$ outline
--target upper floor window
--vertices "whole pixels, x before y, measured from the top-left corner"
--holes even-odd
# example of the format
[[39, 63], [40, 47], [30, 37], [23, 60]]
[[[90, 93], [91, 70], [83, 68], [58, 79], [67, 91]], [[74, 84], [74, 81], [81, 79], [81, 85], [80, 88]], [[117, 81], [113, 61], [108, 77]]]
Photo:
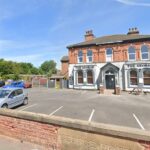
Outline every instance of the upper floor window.
[[107, 48], [106, 51], [106, 60], [107, 62], [111, 62], [113, 58], [111, 57], [113, 56], [112, 53], [112, 48]]
[[141, 48], [141, 59], [144, 60], [148, 60], [149, 58], [149, 49], [147, 45], [143, 45]]
[[144, 85], [150, 86], [150, 70], [145, 70], [143, 73], [143, 75]]
[[78, 53], [78, 63], [82, 63], [83, 61], [83, 53], [81, 49]]
[[131, 70], [130, 73], [130, 85], [138, 85], [137, 71], [135, 70]]
[[92, 50], [88, 50], [87, 53], [87, 62], [92, 62], [93, 60], [93, 54]]
[[87, 83], [89, 84], [93, 84], [93, 71], [92, 70], [88, 70], [87, 73]]
[[130, 46], [128, 49], [128, 58], [131, 62], [132, 61], [136, 60], [136, 56], [135, 49], [133, 46]]
[[78, 84], [83, 84], [83, 72], [84, 71], [80, 70], [78, 72]]

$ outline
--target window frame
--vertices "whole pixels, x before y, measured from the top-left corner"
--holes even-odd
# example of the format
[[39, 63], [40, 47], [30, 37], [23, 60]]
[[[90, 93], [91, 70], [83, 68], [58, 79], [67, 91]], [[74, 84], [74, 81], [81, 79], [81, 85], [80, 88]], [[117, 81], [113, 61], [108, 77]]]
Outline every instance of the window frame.
[[23, 90], [22, 89], [18, 89], [17, 91], [16, 89], [17, 95], [22, 95], [23, 94]]
[[[105, 55], [106, 56], [106, 62], [112, 62], [113, 62], [113, 49], [112, 48], [106, 48]], [[112, 54], [111, 52], [111, 54], [107, 54], [107, 50], [108, 50], [111, 49]], [[110, 57], [107, 56], [111, 56], [111, 57], [111, 60], [109, 61], [107, 58], [110, 58]]]
[[[128, 47], [128, 61], [135, 61], [136, 59], [136, 51], [135, 47], [131, 45], [131, 46]], [[129, 49], [132, 48], [134, 48], [135, 53], [129, 53]], [[129, 55], [130, 57], [130, 54], [134, 54], [135, 58], [134, 59], [130, 59]]]
[[[78, 70], [77, 73], [77, 84], [79, 85], [83, 85], [84, 82], [84, 80], [83, 70]], [[82, 80], [83, 82], [81, 83], [79, 83], [79, 72], [82, 72]]]
[[[77, 56], [78, 59], [78, 63], [83, 63], [83, 52], [84, 51], [80, 50], [78, 52], [78, 58]], [[82, 52], [82, 56], [79, 56], [80, 52]], [[80, 59], [81, 58], [82, 58], [82, 62], [79, 61]]]
[[[144, 72], [147, 71], [145, 68], [143, 71], [143, 86], [146, 87], [150, 87], [150, 83], [149, 85], [145, 85], [144, 83], [144, 79], [147, 78], [149, 78], [150, 80], [150, 77], [144, 77]], [[150, 71], [150, 69], [148, 69], [149, 73]]]
[[[140, 52], [141, 60], [149, 60], [150, 56], [150, 53], [149, 46], [145, 44], [144, 43], [141, 47]], [[142, 54], [143, 54], [142, 51], [142, 47], [145, 46], [146, 46], [148, 50], [148, 52], [143, 52], [148, 54], [148, 58], [147, 59], [143, 59]]]
[[[94, 83], [94, 75], [93, 70], [87, 70], [86, 75], [87, 81], [87, 85], [93, 85]], [[88, 80], [88, 72], [91, 71], [92, 75], [92, 83], [89, 83]]]
[[[88, 51], [87, 49], [86, 61], [88, 63], [92, 63], [93, 62], [93, 52], [90, 48]], [[90, 56], [88, 56], [88, 53], [89, 51], [92, 52], [92, 55]], [[91, 62], [90, 60], [89, 62], [89, 58], [92, 58]]]
[[[138, 71], [136, 70], [131, 69], [129, 72], [129, 86], [132, 87], [137, 87], [139, 83], [138, 78]], [[133, 78], [137, 79], [137, 84], [135, 85], [136, 84], [131, 84], [131, 79], [135, 79]], [[136, 77], [131, 77], [131, 72], [134, 71], [136, 72]]]

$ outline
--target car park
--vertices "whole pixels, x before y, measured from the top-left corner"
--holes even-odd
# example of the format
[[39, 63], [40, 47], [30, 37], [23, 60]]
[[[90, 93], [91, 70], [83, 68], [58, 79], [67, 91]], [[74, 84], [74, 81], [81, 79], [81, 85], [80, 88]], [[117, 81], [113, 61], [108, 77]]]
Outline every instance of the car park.
[[32, 88], [32, 84], [31, 83], [26, 81], [25, 83], [24, 81], [24, 88]]
[[3, 108], [12, 108], [18, 106], [22, 104], [27, 105], [28, 103], [28, 96], [26, 92], [21, 88], [1, 88], [0, 91], [0, 107]]

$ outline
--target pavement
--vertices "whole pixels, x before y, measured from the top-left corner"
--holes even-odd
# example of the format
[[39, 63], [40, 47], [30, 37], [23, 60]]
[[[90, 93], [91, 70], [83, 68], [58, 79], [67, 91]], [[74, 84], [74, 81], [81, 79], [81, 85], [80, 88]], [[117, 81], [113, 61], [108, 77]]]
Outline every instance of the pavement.
[[41, 146], [26, 142], [22, 142], [19, 140], [15, 139], [0, 135], [0, 150], [43, 150], [45, 149], [41, 147]]
[[144, 95], [145, 94], [137, 95], [128, 94], [127, 92], [122, 92], [122, 95], [118, 96], [114, 95], [109, 96], [103, 95], [98, 94], [98, 91], [86, 91], [82, 90], [62, 89], [64, 90], [57, 89], [37, 88], [27, 89], [29, 96], [29, 104], [25, 106], [20, 106], [14, 109], [21, 111], [26, 111], [46, 114], [51, 116], [52, 115], [61, 116], [76, 119], [85, 120], [91, 122], [96, 122], [124, 126], [137, 128], [143, 130], [150, 130], [150, 94]]

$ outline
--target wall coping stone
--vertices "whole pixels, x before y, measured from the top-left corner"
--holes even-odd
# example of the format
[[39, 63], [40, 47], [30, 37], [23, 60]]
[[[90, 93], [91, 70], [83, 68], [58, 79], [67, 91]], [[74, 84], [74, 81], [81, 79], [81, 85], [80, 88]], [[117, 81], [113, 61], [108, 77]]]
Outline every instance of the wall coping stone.
[[43, 123], [60, 126], [67, 128], [84, 131], [87, 132], [91, 132], [93, 133], [105, 135], [112, 136], [124, 139], [138, 140], [145, 141], [150, 141], [150, 131], [144, 131], [139, 129], [127, 127], [120, 126], [107, 124], [91, 122], [74, 119], [67, 118], [63, 117], [51, 116], [43, 114], [28, 112], [15, 110], [7, 109], [0, 109], [0, 114], [1, 116], [5, 116], [17, 118], [21, 119]]

